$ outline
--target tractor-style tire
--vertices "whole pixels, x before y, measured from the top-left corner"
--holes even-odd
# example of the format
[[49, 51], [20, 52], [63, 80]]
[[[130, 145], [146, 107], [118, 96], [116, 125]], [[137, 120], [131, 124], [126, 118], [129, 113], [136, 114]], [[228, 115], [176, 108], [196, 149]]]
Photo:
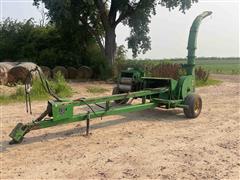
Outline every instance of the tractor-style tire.
[[184, 108], [184, 113], [187, 118], [194, 118], [198, 117], [201, 112], [202, 108], [202, 101], [201, 97], [197, 94], [189, 94], [185, 99], [185, 105], [187, 105], [190, 107], [188, 108]]
[[[125, 98], [125, 99], [118, 100], [114, 100], [115, 103], [118, 104], [126, 104], [129, 100], [129, 98]], [[122, 91], [121, 93], [118, 87], [114, 87], [112, 93], [112, 95], [118, 94], [122, 94]]]

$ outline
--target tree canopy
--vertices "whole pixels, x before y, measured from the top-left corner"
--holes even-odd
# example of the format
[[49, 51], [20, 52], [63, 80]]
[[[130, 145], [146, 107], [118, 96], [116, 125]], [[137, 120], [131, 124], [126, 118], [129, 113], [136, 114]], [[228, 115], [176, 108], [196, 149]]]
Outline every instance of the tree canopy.
[[83, 65], [90, 66], [94, 71], [97, 78], [106, 78], [107, 74], [109, 70], [105, 59], [98, 47], [96, 43], [90, 34], [80, 27], [78, 27], [78, 30], [70, 34], [62, 29], [57, 29], [54, 25], [48, 24], [44, 26], [39, 25], [35, 23], [34, 19], [30, 19], [26, 21], [21, 22], [8, 18], [0, 23], [0, 61], [12, 61], [23, 62], [29, 61], [52, 68], [59, 65], [67, 67], [69, 66], [73, 66], [77, 68]]
[[48, 10], [48, 16], [52, 22], [57, 24], [55, 25], [68, 33], [71, 33], [77, 31], [79, 26], [83, 26], [95, 39], [103, 53], [108, 60], [109, 64], [112, 64], [114, 60], [116, 49], [116, 38], [115, 29], [120, 22], [130, 27], [130, 35], [127, 39], [128, 43], [128, 48], [132, 49], [133, 55], [134, 57], [151, 49], [151, 41], [149, 35], [149, 24], [151, 21], [151, 16], [156, 14], [156, 6], [159, 5], [163, 6], [171, 10], [178, 7], [180, 11], [184, 12], [191, 7], [192, 3], [199, 1], [197, 0], [120, 0], [49, 0], [34, 0], [34, 4], [38, 7], [41, 1]]

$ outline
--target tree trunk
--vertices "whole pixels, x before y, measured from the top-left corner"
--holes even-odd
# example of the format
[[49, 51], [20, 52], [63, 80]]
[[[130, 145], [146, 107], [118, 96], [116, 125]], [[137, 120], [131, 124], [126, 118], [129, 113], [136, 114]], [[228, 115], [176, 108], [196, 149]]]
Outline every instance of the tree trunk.
[[115, 27], [113, 28], [109, 28], [106, 30], [105, 41], [105, 55], [110, 66], [112, 66], [114, 62], [116, 50], [116, 40]]

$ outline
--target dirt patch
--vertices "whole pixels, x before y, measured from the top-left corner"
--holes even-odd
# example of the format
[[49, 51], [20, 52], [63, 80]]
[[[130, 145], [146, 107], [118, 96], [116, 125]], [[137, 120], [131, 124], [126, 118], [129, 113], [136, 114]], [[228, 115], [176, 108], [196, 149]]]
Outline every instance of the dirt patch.
[[[96, 81], [92, 82], [71, 82], [70, 84], [73, 89], [74, 93], [73, 97], [71, 98], [74, 99], [84, 97], [90, 97], [94, 96], [94, 97], [111, 95], [112, 91], [112, 89], [114, 85], [110, 83], [106, 84], [105, 82], [101, 81]], [[99, 93], [90, 93], [87, 91], [89, 87], [95, 88], [94, 87], [100, 88], [104, 88], [106, 91]]]
[[217, 74], [211, 74], [210, 76], [211, 78], [220, 80], [228, 82], [233, 82], [240, 83], [240, 75], [231, 75]]
[[[1, 134], [2, 138], [1, 143], [1, 169], [0, 173], [2, 179], [14, 179], [18, 178], [25, 179], [55, 178], [68, 179], [111, 179], [120, 178], [131, 179], [135, 178], [140, 179], [234, 179], [239, 179], [240, 157], [239, 117], [240, 117], [239, 81], [234, 80], [226, 78], [223, 83], [217, 86], [198, 88], [197, 90], [203, 99], [203, 110], [201, 114], [197, 119], [191, 120], [185, 118], [181, 109], [169, 110], [156, 109], [139, 112], [113, 116], [104, 117], [102, 121], [99, 117], [91, 122], [91, 135], [88, 137], [83, 136], [85, 132], [85, 122], [71, 124], [29, 132], [22, 144], [11, 146], [7, 144], [9, 140], [8, 134], [17, 122], [27, 122], [44, 110], [47, 102], [36, 102], [33, 106], [33, 116], [27, 115], [24, 111], [24, 103], [20, 103], [3, 106], [1, 108]], [[93, 96], [86, 92], [86, 86], [95, 85], [109, 89], [109, 91], [96, 96], [109, 95], [111, 92], [112, 84], [91, 83], [73, 83], [72, 86], [77, 93], [75, 97]]]

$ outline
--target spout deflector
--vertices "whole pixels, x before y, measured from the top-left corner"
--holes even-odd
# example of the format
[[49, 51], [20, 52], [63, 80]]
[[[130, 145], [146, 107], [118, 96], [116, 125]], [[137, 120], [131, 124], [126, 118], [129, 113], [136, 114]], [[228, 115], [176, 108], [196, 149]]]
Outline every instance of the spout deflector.
[[188, 40], [188, 44], [187, 49], [188, 49], [187, 64], [186, 71], [187, 69], [187, 75], [195, 75], [194, 69], [195, 63], [195, 51], [197, 47], [197, 40], [198, 30], [202, 20], [208, 16], [212, 14], [212, 12], [210, 11], [206, 11], [196, 17], [192, 24], [190, 31]]

